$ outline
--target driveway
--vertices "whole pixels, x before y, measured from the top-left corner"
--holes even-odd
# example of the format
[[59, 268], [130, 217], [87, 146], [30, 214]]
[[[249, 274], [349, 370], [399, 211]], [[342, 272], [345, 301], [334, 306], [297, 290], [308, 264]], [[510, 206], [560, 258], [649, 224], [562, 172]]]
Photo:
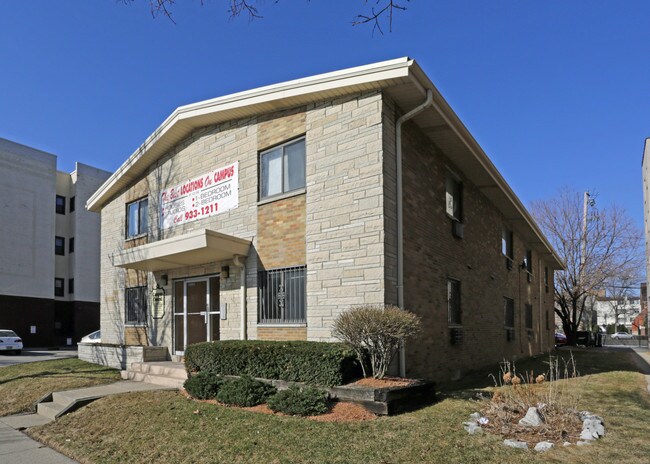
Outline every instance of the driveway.
[[8, 354], [0, 352], [0, 368], [12, 365], [32, 362], [68, 358], [76, 358], [78, 355], [77, 350], [57, 350], [33, 349], [27, 348], [29, 349], [24, 349], [21, 355]]

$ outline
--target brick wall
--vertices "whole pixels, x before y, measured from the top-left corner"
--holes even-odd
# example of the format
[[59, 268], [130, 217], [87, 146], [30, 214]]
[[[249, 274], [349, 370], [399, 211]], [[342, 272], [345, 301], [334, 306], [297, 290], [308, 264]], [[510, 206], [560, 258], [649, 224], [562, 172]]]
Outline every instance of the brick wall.
[[[505, 357], [511, 359], [538, 353], [547, 348], [548, 331], [541, 325], [550, 301], [542, 291], [539, 257], [533, 252], [533, 277], [529, 283], [525, 271], [520, 268], [527, 246], [518, 235], [514, 235], [514, 266], [508, 271], [501, 250], [501, 226], [513, 227], [477, 187], [467, 180], [459, 169], [423, 135], [413, 123], [407, 122], [403, 128], [404, 240], [404, 279], [405, 307], [422, 317], [422, 334], [407, 345], [407, 375], [442, 380], [459, 377], [469, 370], [489, 365], [498, 370], [498, 362]], [[449, 169], [459, 176], [462, 183], [464, 238], [452, 235], [453, 219], [445, 213], [445, 177]], [[451, 345], [447, 305], [447, 278], [460, 280], [463, 340], [461, 345]], [[515, 320], [516, 336], [514, 341], [506, 341], [503, 302], [504, 296], [515, 300]], [[525, 329], [524, 304], [533, 305], [533, 331], [529, 337]], [[384, 186], [386, 194], [387, 224], [394, 216], [390, 200], [390, 186]], [[386, 102], [384, 120], [392, 124], [395, 119], [392, 104]], [[392, 174], [394, 165], [386, 158], [384, 170]], [[385, 278], [392, 283], [393, 274], [390, 268]], [[392, 293], [387, 292], [387, 302], [392, 302]]]
[[307, 339], [307, 327], [266, 327], [260, 326], [257, 330], [257, 340], [295, 341]]
[[305, 248], [305, 194], [287, 198], [258, 206], [258, 254], [262, 268], [269, 269], [299, 265], [304, 265], [306, 261]]

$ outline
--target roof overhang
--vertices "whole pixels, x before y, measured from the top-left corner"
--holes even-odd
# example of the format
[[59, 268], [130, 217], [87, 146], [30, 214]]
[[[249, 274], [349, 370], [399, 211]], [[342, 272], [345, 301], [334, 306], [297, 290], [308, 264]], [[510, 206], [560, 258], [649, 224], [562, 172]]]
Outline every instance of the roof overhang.
[[512, 227], [530, 246], [543, 256], [547, 264], [553, 269], [564, 269], [561, 260], [530, 214], [464, 125], [416, 62], [407, 57], [294, 80], [183, 106], [175, 110], [89, 199], [86, 206], [91, 211], [97, 212], [116, 195], [139, 179], [148, 168], [197, 128], [318, 102], [343, 96], [376, 90], [384, 91], [405, 113], [423, 102], [428, 88], [433, 91], [433, 105], [411, 119], [426, 134], [433, 144], [461, 170], [464, 177], [473, 183], [501, 212]]
[[207, 229], [200, 229], [190, 233], [123, 250], [113, 254], [113, 266], [151, 272], [204, 264], [232, 259], [235, 255], [248, 256], [251, 241], [227, 235]]

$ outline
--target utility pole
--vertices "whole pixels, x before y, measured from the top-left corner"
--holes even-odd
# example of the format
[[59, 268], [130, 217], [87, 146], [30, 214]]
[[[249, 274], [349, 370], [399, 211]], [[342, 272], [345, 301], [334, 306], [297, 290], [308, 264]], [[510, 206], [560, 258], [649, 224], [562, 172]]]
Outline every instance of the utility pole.
[[[590, 199], [589, 191], [585, 191], [583, 199], [583, 217], [581, 243], [580, 264], [578, 276], [578, 280], [581, 288], [584, 288], [583, 274], [586, 262], [587, 244], [588, 214], [588, 210], [589, 206], [593, 206], [596, 200]], [[589, 328], [592, 329], [592, 320], [593, 304], [589, 312]], [[585, 295], [585, 307], [587, 302], [587, 295]]]

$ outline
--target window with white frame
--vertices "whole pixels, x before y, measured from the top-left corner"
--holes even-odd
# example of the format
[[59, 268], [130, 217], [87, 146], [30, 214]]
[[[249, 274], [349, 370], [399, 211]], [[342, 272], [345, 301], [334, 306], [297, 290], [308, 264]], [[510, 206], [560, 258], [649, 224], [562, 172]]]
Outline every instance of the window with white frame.
[[304, 324], [306, 320], [306, 266], [296, 266], [292, 267], [260, 271], [258, 281], [259, 303], [259, 324]]
[[265, 151], [260, 154], [260, 199], [268, 198], [304, 188], [306, 180], [305, 167], [305, 137], [300, 139], [291, 141], [281, 145]]
[[502, 254], [511, 260], [513, 259], [513, 235], [512, 231], [504, 227], [502, 229]]
[[139, 286], [137, 287], [125, 288], [125, 324], [130, 325], [145, 325], [147, 316], [147, 286]]
[[126, 239], [146, 234], [148, 229], [148, 198], [144, 198], [127, 204], [126, 235]]
[[448, 324], [451, 326], [458, 326], [462, 325], [461, 300], [460, 281], [449, 278], [447, 281], [447, 292], [448, 314]]
[[446, 212], [449, 216], [458, 221], [462, 221], [462, 183], [457, 176], [449, 171], [447, 171], [446, 176]]

